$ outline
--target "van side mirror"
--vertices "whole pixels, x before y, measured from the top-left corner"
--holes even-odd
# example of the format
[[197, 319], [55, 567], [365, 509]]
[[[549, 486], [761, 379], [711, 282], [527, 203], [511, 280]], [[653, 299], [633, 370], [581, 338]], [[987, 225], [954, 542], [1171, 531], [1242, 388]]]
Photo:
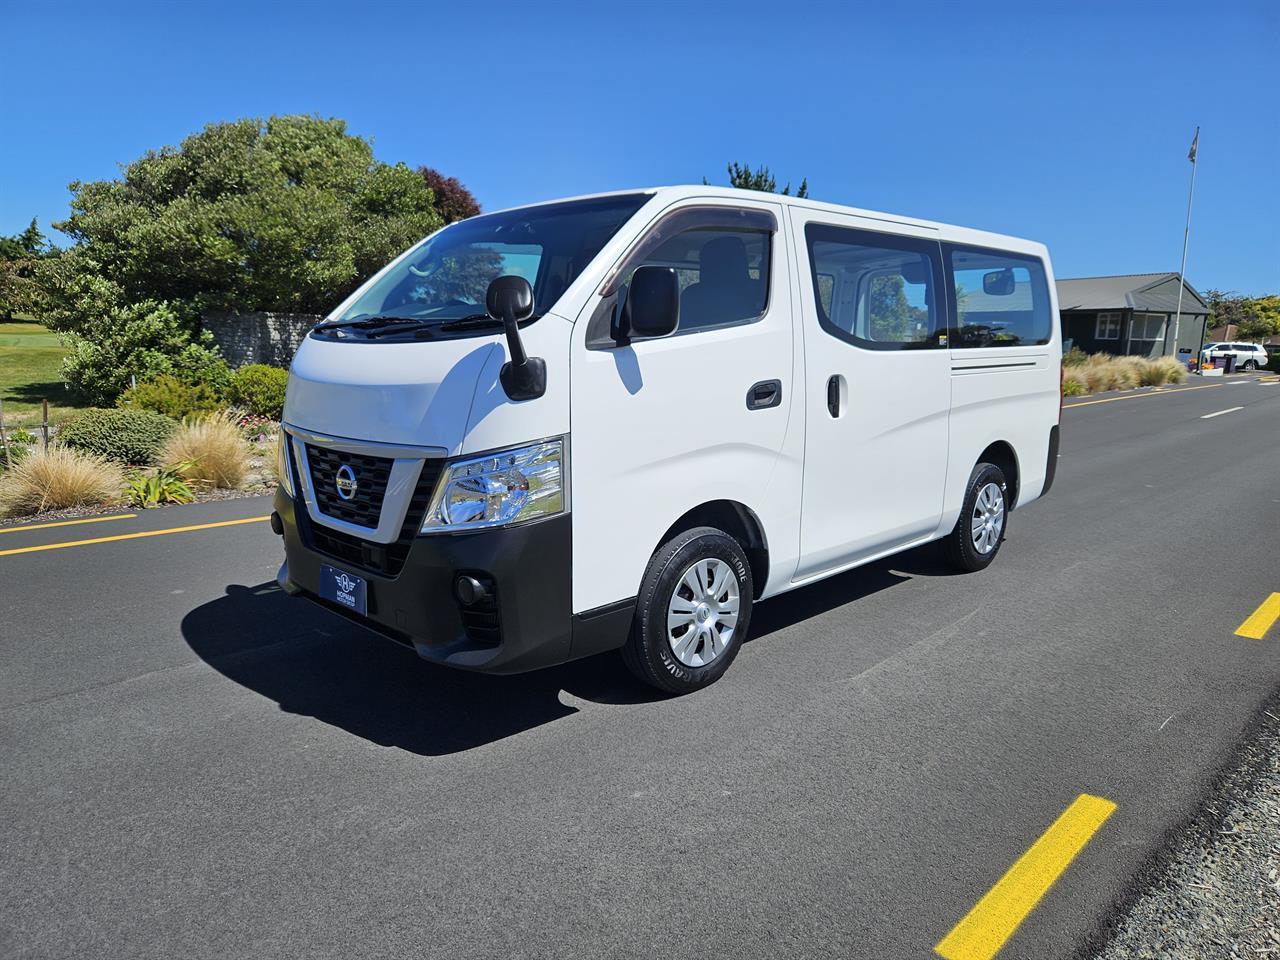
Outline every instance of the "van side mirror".
[[998, 296], [1005, 296], [1012, 295], [1015, 291], [1015, 280], [1012, 269], [1005, 268], [1000, 270], [989, 272], [983, 275], [983, 290], [987, 295]]
[[665, 337], [675, 332], [678, 326], [680, 294], [678, 276], [673, 268], [654, 265], [643, 265], [635, 270], [628, 286], [617, 325], [616, 339], [647, 338]]
[[510, 358], [500, 370], [500, 382], [509, 398], [514, 401], [532, 400], [542, 396], [546, 389], [546, 362], [540, 357], [527, 357], [519, 333], [518, 323], [533, 316], [534, 298], [532, 288], [525, 278], [513, 275], [503, 275], [491, 281], [486, 292], [486, 309], [489, 316], [503, 323]]

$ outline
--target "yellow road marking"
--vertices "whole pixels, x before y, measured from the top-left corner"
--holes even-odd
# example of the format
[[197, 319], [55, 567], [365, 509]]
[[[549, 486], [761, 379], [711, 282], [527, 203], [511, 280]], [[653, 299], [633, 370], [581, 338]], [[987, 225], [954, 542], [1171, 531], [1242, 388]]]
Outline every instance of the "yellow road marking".
[[1169, 395], [1203, 389], [1221, 387], [1226, 384], [1213, 383], [1175, 389], [1157, 390], [1149, 392], [1116, 397], [1107, 398], [1064, 405], [1064, 409], [1072, 408], [1146, 397], [1157, 395]]
[[1104, 798], [1081, 794], [1009, 869], [974, 907], [934, 948], [936, 953], [947, 960], [991, 960], [1069, 864], [1116, 809], [1116, 804]]
[[131, 513], [43, 523], [32, 524], [10, 527], [0, 528], [0, 534], [20, 532], [28, 530], [43, 529], [74, 525], [104, 522], [134, 518], [138, 515]]
[[1273, 593], [1235, 630], [1235, 635], [1253, 639], [1262, 639], [1266, 633], [1280, 617], [1280, 593]]
[[192, 525], [166, 529], [136, 532], [120, 535], [18, 548], [0, 551], [0, 557], [102, 543], [143, 538], [259, 522], [269, 520], [268, 515], [241, 519]]

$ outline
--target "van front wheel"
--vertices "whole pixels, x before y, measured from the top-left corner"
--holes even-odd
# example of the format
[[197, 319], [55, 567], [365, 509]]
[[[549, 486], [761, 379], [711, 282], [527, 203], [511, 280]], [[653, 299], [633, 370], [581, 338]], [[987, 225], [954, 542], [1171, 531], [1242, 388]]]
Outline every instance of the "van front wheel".
[[739, 543], [727, 533], [712, 527], [698, 527], [678, 534], [661, 546], [651, 559], [642, 582], [630, 638], [623, 650], [625, 663], [639, 679], [664, 691], [682, 695], [717, 681], [735, 658], [749, 625], [754, 587], [747, 559]]
[[1003, 472], [996, 464], [980, 463], [972, 471], [960, 516], [954, 529], [944, 542], [944, 551], [949, 562], [963, 572], [974, 572], [984, 569], [993, 561], [1001, 546], [1007, 526], [1008, 504], [1008, 486]]

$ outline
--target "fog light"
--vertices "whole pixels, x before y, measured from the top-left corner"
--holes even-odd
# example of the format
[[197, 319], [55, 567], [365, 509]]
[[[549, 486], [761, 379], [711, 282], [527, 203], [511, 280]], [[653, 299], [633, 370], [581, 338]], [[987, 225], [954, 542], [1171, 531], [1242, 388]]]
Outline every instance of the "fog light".
[[455, 582], [455, 593], [460, 603], [466, 606], [471, 606], [481, 603], [490, 596], [490, 591], [487, 585], [474, 577], [462, 574]]

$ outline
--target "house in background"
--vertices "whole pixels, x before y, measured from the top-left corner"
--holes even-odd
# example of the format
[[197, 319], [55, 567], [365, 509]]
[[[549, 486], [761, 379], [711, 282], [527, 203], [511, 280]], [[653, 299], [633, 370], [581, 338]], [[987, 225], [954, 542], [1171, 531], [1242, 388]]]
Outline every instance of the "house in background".
[[1179, 276], [1176, 272], [1056, 280], [1063, 340], [1087, 352], [1156, 357], [1164, 355], [1198, 356], [1206, 331], [1209, 307], [1190, 283], [1184, 285], [1176, 348], [1172, 341], [1178, 308]]

